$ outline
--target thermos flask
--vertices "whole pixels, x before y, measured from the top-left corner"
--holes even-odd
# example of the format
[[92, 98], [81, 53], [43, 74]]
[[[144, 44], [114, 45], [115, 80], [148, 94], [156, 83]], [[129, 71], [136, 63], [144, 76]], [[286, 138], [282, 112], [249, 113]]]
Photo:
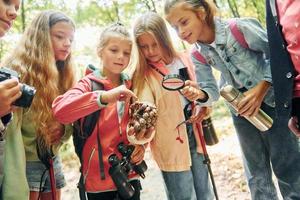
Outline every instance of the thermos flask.
[[[266, 131], [272, 127], [273, 122], [272, 118], [267, 115], [263, 110], [259, 109], [259, 111], [255, 116], [249, 117], [245, 117], [248, 121], [254, 125], [255, 127], [261, 131]], [[221, 96], [227, 100], [236, 111], [237, 111], [237, 107], [238, 103], [242, 100], [244, 96], [243, 93], [242, 93], [232, 86], [231, 85], [227, 85], [222, 88], [221, 88], [220, 92]]]
[[209, 117], [207, 118], [202, 121], [202, 125], [203, 133], [205, 141], [206, 144], [212, 146], [210, 145], [214, 145], [218, 143], [218, 139], [212, 122], [211, 117]]

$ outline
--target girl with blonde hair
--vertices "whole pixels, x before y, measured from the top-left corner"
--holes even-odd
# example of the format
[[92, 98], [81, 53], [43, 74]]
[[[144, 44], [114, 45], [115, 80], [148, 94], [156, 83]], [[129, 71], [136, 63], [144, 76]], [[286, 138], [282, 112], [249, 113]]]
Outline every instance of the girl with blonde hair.
[[[166, 187], [167, 194], [170, 200], [195, 199], [213, 199], [211, 184], [208, 178], [208, 169], [203, 163], [204, 158], [202, 149], [200, 143], [199, 133], [196, 128], [196, 122], [200, 122], [206, 114], [207, 108], [198, 106], [193, 108], [190, 103], [196, 101], [206, 102], [207, 97], [206, 93], [199, 89], [189, 86], [196, 85], [194, 66], [186, 53], [179, 53], [175, 51], [170, 36], [163, 18], [156, 13], [149, 12], [139, 18], [134, 26], [134, 37], [137, 44], [139, 55], [139, 64], [134, 75], [133, 84], [139, 100], [150, 102], [156, 105], [158, 112], [157, 123], [155, 129], [155, 135], [150, 144], [152, 154], [156, 162], [161, 170]], [[162, 79], [169, 74], [173, 74], [180, 75], [185, 78], [185, 87], [179, 92], [173, 91], [169, 91], [162, 87]], [[188, 123], [178, 126], [181, 122], [189, 119]]]
[[[129, 107], [131, 98], [136, 99], [135, 95], [131, 90], [131, 80], [124, 70], [131, 67], [130, 64], [132, 48], [132, 41], [129, 33], [125, 27], [119, 23], [107, 26], [101, 33], [97, 48], [97, 53], [100, 59], [100, 67], [81, 79], [75, 86], [64, 94], [56, 98], [53, 103], [53, 112], [58, 121], [62, 123], [71, 123], [81, 119], [80, 127], [84, 127], [84, 118], [95, 112], [99, 112], [99, 117], [93, 119], [96, 124], [91, 133], [86, 137], [82, 135], [74, 135], [74, 138], [79, 137], [86, 139], [79, 156], [81, 161], [81, 171], [82, 175], [79, 182], [79, 188], [82, 199], [98, 199], [105, 200], [118, 199], [139, 200], [141, 187], [138, 174], [130, 170], [129, 174], [123, 173], [117, 175], [113, 173], [118, 165], [112, 164], [112, 160], [121, 160], [120, 149], [120, 143], [126, 146], [130, 143], [127, 138], [127, 126], [129, 122]], [[134, 149], [130, 157], [130, 163], [135, 164], [140, 163], [143, 159], [145, 151], [143, 145], [135, 145]], [[95, 90], [94, 84], [99, 85], [99, 88]], [[80, 148], [75, 143], [75, 150]], [[134, 192], [127, 188], [134, 188]], [[115, 182], [116, 178], [120, 181]], [[123, 190], [124, 187], [128, 189]]]
[[[6, 159], [4, 168], [3, 199], [29, 199], [24, 193], [15, 193], [17, 187], [25, 188], [27, 186], [15, 183], [25, 172], [30, 190], [30, 200], [38, 199], [41, 195], [41, 199], [51, 199], [50, 179], [48, 173], [44, 174], [47, 170], [49, 157], [53, 158], [57, 192], [57, 199], [60, 199], [60, 189], [66, 184], [62, 173], [61, 162], [57, 155], [58, 150], [62, 143], [71, 133], [68, 127], [61, 124], [54, 119], [51, 108], [52, 102], [57, 96], [67, 91], [74, 83], [74, 74], [71, 56], [71, 48], [74, 36], [75, 26], [72, 20], [63, 13], [55, 11], [43, 11], [35, 17], [24, 33], [18, 45], [8, 56], [2, 64], [17, 71], [20, 75], [20, 82], [33, 86], [36, 90], [31, 107], [27, 109], [23, 108], [18, 108], [17, 113], [7, 131]], [[14, 154], [17, 150], [19, 154]], [[26, 157], [26, 166], [24, 160]], [[17, 140], [21, 136], [23, 138]]]

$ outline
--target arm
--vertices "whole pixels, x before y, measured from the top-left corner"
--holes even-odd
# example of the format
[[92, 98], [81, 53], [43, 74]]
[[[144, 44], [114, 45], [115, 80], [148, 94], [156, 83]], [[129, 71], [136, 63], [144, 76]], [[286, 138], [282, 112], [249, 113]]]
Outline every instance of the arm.
[[52, 108], [53, 113], [55, 118], [61, 123], [66, 124], [71, 123], [98, 110], [104, 107], [98, 104], [100, 96], [100, 91], [95, 91], [91, 92], [90, 84], [89, 79], [85, 78], [78, 82], [75, 86], [64, 94], [59, 96], [53, 101]]
[[219, 96], [219, 92], [217, 84], [214, 76], [212, 72], [212, 68], [210, 65], [204, 64], [203, 64], [194, 57], [192, 55], [192, 60], [195, 66], [195, 71], [197, 79], [197, 82], [201, 89], [202, 90], [205, 92], [208, 97], [206, 102], [200, 102], [202, 101], [197, 102], [199, 103], [203, 106], [210, 106], [212, 103], [213, 102], [218, 100]]

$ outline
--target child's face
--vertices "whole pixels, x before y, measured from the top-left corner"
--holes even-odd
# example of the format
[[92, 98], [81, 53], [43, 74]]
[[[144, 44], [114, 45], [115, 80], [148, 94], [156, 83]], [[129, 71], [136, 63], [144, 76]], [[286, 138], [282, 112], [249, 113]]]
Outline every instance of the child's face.
[[187, 9], [185, 5], [181, 3], [177, 3], [179, 4], [174, 6], [166, 17], [167, 20], [170, 24], [176, 31], [179, 37], [190, 44], [192, 44], [206, 37], [204, 29], [207, 28], [206, 23], [204, 23], [204, 20], [200, 20], [205, 17], [202, 12], [197, 13], [191, 10], [192, 9]]
[[132, 43], [127, 39], [119, 37], [111, 37], [105, 46], [99, 53], [100, 58], [102, 59], [103, 65], [105, 72], [109, 72], [115, 74], [119, 74], [126, 68], [129, 63], [130, 59]]
[[160, 46], [155, 39], [152, 34], [148, 33], [144, 33], [138, 37], [137, 41], [140, 49], [148, 62], [159, 62], [163, 57], [163, 53], [160, 47]]
[[17, 12], [19, 8], [20, 2], [19, 0], [0, 0], [0, 37], [4, 36], [4, 35], [11, 27], [13, 23], [17, 16]]
[[74, 36], [74, 28], [71, 24], [67, 22], [61, 21], [52, 26], [50, 30], [50, 33], [52, 45], [56, 61], [60, 60], [61, 61], [65, 61], [68, 56], [70, 55], [71, 49], [72, 44]]

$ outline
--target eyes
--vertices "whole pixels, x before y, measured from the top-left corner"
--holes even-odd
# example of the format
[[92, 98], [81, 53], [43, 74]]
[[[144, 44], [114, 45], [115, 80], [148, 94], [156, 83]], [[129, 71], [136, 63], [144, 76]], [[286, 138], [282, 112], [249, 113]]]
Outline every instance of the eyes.
[[177, 24], [173, 24], [171, 23], [172, 28], [176, 30], [178, 33], [179, 28], [181, 28], [188, 25], [189, 23], [189, 19], [180, 19], [178, 23]]
[[110, 51], [114, 54], [116, 54], [120, 52], [121, 51], [125, 57], [130, 57], [131, 51], [125, 50], [124, 51], [119, 49], [115, 47], [111, 48], [109, 48], [109, 52]]
[[74, 39], [72, 38], [74, 37], [69, 37], [62, 34], [54, 34], [54, 37], [58, 40], [60, 41], [65, 40], [70, 40], [68, 41], [72, 44]]
[[9, 6], [11, 5], [15, 5], [15, 11], [18, 11], [19, 9], [20, 1], [18, 0], [13, 1], [15, 0], [3, 0], [4, 3]]
[[150, 47], [153, 48], [153, 49], [158, 47], [157, 43], [154, 43], [149, 45], [145, 44], [142, 44], [138, 46], [143, 50], [148, 50]]

